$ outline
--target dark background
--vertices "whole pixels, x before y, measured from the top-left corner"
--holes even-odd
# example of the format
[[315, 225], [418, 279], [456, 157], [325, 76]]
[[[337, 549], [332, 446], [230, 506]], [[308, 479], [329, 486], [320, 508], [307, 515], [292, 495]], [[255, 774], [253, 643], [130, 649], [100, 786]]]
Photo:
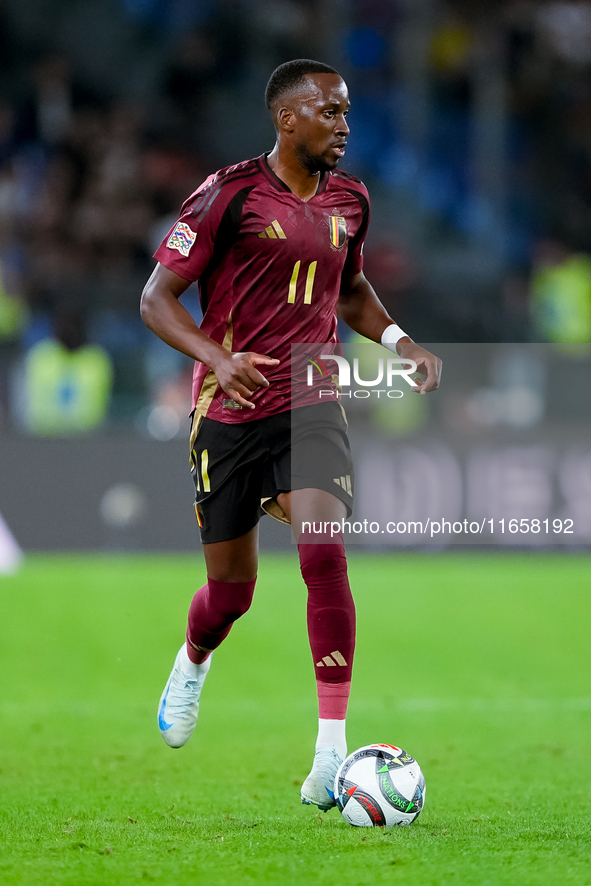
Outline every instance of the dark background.
[[[21, 525], [36, 526], [36, 502], [63, 501], [69, 469], [81, 499], [100, 475], [106, 487], [129, 482], [143, 488], [130, 463], [171, 483], [154, 497], [144, 489], [143, 504], [123, 492], [123, 510], [184, 514], [181, 498], [186, 503], [191, 536], [190, 482], [172, 478], [185, 469], [182, 440], [187, 436], [190, 363], [161, 344], [138, 320], [138, 298], [153, 266], [152, 253], [176, 216], [180, 203], [211, 171], [271, 149], [274, 135], [263, 101], [264, 85], [275, 66], [293, 57], [313, 57], [334, 65], [347, 80], [352, 98], [351, 135], [344, 168], [365, 179], [372, 197], [373, 218], [366, 248], [366, 272], [397, 322], [419, 341], [491, 343], [590, 341], [591, 326], [591, 1], [470, 3], [435, 0], [101, 0], [0, 0], [0, 511]], [[101, 347], [114, 368], [109, 410], [99, 429], [77, 440], [38, 438], [21, 415], [23, 366], [31, 348], [52, 335], [63, 311], [78, 312], [87, 340]], [[25, 547], [81, 547], [92, 534], [97, 546], [133, 545], [133, 532], [103, 521], [92, 530], [58, 515], [64, 528], [20, 530]], [[192, 286], [184, 301], [198, 319], [198, 301]], [[14, 488], [22, 488], [21, 516], [14, 515]], [[184, 530], [173, 531], [179, 542], [164, 547], [191, 545]]]

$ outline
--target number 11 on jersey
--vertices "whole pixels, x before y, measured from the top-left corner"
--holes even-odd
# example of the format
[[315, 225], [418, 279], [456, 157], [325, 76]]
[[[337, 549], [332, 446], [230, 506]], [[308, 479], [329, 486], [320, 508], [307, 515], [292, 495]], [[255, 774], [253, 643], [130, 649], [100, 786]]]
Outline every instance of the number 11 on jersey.
[[[314, 281], [317, 265], [317, 260], [310, 263], [307, 271], [304, 295], [304, 304], [311, 304]], [[294, 304], [296, 299], [296, 290], [301, 264], [299, 259], [294, 266], [289, 286], [288, 296], [287, 300], [288, 304]]]

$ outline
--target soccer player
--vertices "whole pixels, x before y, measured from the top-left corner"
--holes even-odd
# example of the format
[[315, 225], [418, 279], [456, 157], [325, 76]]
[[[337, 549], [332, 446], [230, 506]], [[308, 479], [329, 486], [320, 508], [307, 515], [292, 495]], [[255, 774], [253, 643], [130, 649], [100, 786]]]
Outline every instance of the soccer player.
[[[346, 755], [345, 718], [350, 689], [355, 637], [355, 610], [348, 581], [343, 537], [313, 539], [301, 531], [302, 520], [340, 521], [352, 512], [352, 466], [342, 408], [338, 402], [291, 404], [290, 347], [295, 342], [335, 345], [338, 314], [355, 331], [415, 362], [423, 377], [412, 390], [421, 395], [438, 388], [441, 361], [412, 341], [390, 318], [363, 274], [362, 250], [369, 219], [369, 198], [363, 183], [336, 168], [347, 147], [349, 99], [346, 84], [332, 67], [310, 60], [294, 60], [281, 65], [271, 76], [264, 96], [278, 135], [272, 152], [221, 170], [209, 177], [183, 205], [180, 217], [155, 254], [158, 263], [144, 290], [141, 307], [143, 321], [166, 343], [195, 359], [191, 456], [197, 510], [208, 580], [191, 601], [186, 637], [159, 703], [158, 721], [163, 740], [172, 747], [184, 746], [195, 728], [201, 691], [215, 650], [227, 636], [235, 620], [250, 608], [257, 574], [258, 524], [262, 509], [292, 526], [298, 546], [301, 572], [308, 589], [308, 631], [316, 676], [319, 705], [319, 727], [313, 766], [301, 789], [301, 801], [325, 810], [335, 805], [332, 789], [336, 769]], [[198, 281], [204, 318], [199, 328], [178, 300], [192, 281]], [[308, 457], [292, 460], [290, 443], [293, 425]]]

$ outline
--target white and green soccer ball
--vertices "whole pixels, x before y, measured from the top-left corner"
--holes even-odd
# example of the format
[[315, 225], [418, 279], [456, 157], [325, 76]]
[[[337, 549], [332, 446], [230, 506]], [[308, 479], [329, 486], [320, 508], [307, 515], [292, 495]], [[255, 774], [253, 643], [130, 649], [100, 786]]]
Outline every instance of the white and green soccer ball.
[[396, 746], [385, 744], [372, 744], [360, 748], [348, 756], [339, 767], [335, 777], [334, 793], [337, 806], [348, 824], [362, 827], [384, 827], [409, 825], [418, 817], [424, 805], [426, 789], [424, 776], [419, 765], [411, 755]]

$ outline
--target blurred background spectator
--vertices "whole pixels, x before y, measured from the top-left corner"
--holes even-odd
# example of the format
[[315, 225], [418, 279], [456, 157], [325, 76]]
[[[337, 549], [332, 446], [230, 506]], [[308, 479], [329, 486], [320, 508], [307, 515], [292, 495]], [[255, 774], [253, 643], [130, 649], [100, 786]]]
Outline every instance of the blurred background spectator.
[[55, 312], [53, 335], [38, 342], [30, 348], [25, 357], [20, 372], [16, 368], [12, 414], [30, 432], [39, 436], [64, 436], [83, 433], [99, 428], [107, 416], [112, 382], [112, 368], [109, 356], [99, 345], [87, 343], [84, 321], [80, 309], [62, 307]]
[[[20, 4], [0, 2], [0, 434], [25, 428], [37, 433], [59, 433], [34, 411], [37, 365], [55, 365], [54, 405], [66, 389], [57, 380], [94, 355], [96, 390], [89, 415], [75, 423], [61, 413], [61, 433], [104, 426], [129, 427], [161, 440], [184, 434], [190, 394], [190, 361], [166, 348], [145, 330], [138, 317], [138, 298], [153, 265], [151, 254], [173, 222], [182, 200], [213, 170], [271, 149], [274, 135], [263, 101], [264, 84], [275, 65], [295, 56], [319, 58], [342, 70], [352, 92], [351, 137], [344, 168], [364, 178], [373, 198], [373, 221], [366, 249], [368, 275], [397, 321], [421, 341], [589, 341], [591, 328], [591, 3], [586, 0], [496, 0], [484, 5], [457, 0], [119, 0], [73, 3], [68, 0], [31, 0]], [[10, 381], [19, 366], [26, 366], [29, 412], [8, 408]], [[196, 287], [191, 287], [183, 301], [198, 320], [200, 315]], [[68, 305], [71, 337], [63, 332], [63, 305]], [[78, 316], [78, 345], [71, 330]]]
[[568, 244], [556, 240], [548, 239], [539, 242], [534, 257], [531, 282], [531, 295], [532, 315], [535, 327], [544, 341], [563, 342], [591, 342], [591, 256], [581, 252], [573, 251]]

